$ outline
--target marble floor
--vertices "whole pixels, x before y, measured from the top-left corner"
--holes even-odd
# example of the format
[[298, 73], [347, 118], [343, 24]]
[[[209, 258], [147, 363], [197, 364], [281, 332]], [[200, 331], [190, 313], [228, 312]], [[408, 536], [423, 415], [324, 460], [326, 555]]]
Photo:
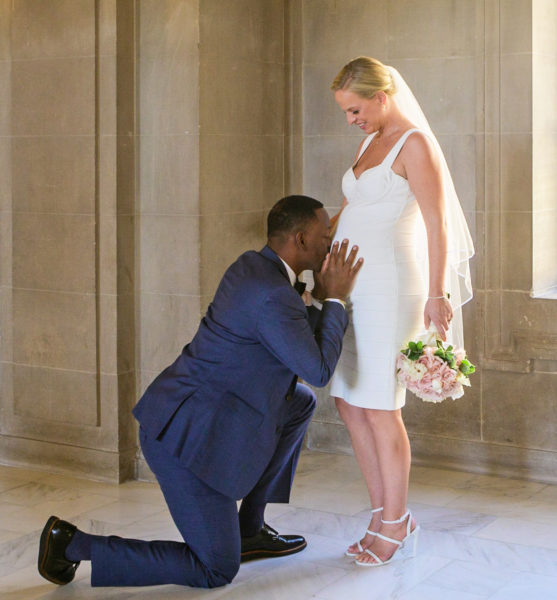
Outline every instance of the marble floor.
[[368, 517], [368, 500], [353, 457], [306, 451], [300, 462], [290, 505], [270, 505], [265, 520], [284, 533], [302, 533], [308, 540], [308, 549], [298, 555], [244, 564], [232, 585], [210, 591], [172, 586], [145, 588], [90, 588], [89, 583], [89, 563], [82, 563], [72, 584], [60, 588], [39, 577], [35, 566], [40, 530], [51, 513], [72, 521], [87, 531], [157, 539], [179, 539], [157, 486], [146, 482], [128, 482], [119, 486], [87, 481], [67, 476], [4, 467], [0, 467], [0, 599], [5, 600], [62, 599], [106, 599], [131, 600], [150, 599], [303, 600], [313, 598], [319, 600], [481, 600], [542, 600], [557, 599], [557, 486], [496, 477], [415, 466], [412, 470], [409, 505], [422, 528], [417, 557], [375, 569], [360, 569], [343, 556], [344, 548], [364, 532]]

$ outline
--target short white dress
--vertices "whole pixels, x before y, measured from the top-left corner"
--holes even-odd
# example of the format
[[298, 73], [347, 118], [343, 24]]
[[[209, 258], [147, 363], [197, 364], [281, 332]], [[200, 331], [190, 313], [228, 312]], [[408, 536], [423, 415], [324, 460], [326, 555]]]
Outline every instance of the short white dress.
[[[423, 272], [423, 257], [417, 257], [418, 236], [423, 236], [424, 228], [422, 215], [407, 180], [394, 172], [391, 167], [409, 135], [418, 129], [409, 129], [401, 136], [382, 163], [365, 171], [357, 179], [351, 167], [345, 174], [342, 181], [343, 192], [348, 202], [340, 216], [335, 240], [348, 238], [351, 246], [355, 244], [359, 246], [358, 256], [365, 258], [347, 305], [349, 324], [344, 338], [342, 352], [331, 385], [331, 395], [342, 398], [351, 405], [372, 409], [395, 410], [405, 405], [405, 389], [396, 382], [395, 359], [401, 348], [423, 330], [423, 312], [427, 294], [426, 277]], [[375, 135], [371, 134], [365, 141], [358, 156], [358, 160]]]

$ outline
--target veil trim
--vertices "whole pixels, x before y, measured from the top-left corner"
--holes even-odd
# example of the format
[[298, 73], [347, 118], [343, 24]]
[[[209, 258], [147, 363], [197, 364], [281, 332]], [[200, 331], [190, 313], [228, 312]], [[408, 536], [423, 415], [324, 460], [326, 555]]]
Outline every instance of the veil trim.
[[[462, 313], [462, 306], [471, 299], [473, 295], [470, 272], [469, 260], [474, 254], [474, 247], [466, 220], [463, 213], [443, 151], [426, 118], [417, 100], [401, 75], [394, 67], [388, 66], [396, 91], [392, 98], [404, 116], [410, 120], [415, 128], [426, 134], [433, 144], [439, 157], [442, 174], [447, 230], [447, 267], [445, 277], [445, 289], [450, 295], [450, 300], [454, 313], [450, 328], [446, 337], [455, 347], [464, 347]], [[425, 226], [422, 221], [417, 252], [425, 282], [429, 280], [427, 241]]]

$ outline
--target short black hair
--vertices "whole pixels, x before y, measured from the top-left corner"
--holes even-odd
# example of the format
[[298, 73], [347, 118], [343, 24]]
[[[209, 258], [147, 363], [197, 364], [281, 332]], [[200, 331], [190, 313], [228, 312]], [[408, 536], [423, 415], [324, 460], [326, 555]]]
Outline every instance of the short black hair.
[[290, 232], [295, 228], [303, 229], [310, 220], [317, 219], [316, 210], [323, 208], [323, 204], [319, 201], [308, 196], [300, 195], [290, 195], [279, 200], [272, 208], [267, 217], [267, 234], [269, 238]]

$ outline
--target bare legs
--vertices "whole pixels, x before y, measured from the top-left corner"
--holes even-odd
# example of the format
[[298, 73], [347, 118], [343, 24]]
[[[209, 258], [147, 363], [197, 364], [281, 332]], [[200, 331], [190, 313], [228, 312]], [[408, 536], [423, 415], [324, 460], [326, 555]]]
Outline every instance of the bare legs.
[[[367, 422], [365, 415], [366, 409], [350, 405], [340, 398], [335, 398], [337, 409], [349, 432], [356, 459], [361, 470], [369, 493], [371, 508], [378, 508], [383, 506], [383, 489], [375, 445], [375, 439], [372, 431]], [[372, 516], [368, 529], [374, 532], [379, 531], [382, 512], [375, 512]], [[374, 537], [367, 534], [359, 541], [364, 550], [372, 544]], [[358, 553], [357, 542], [348, 547], [348, 553]]]
[[[366, 409], [350, 405], [340, 398], [334, 398], [340, 415], [346, 425], [350, 435], [357, 461], [361, 469], [369, 492], [372, 508], [384, 507], [383, 513], [374, 513], [369, 529], [395, 539], [403, 539], [406, 533], [406, 521], [398, 524], [381, 524], [380, 519], [388, 521], [398, 519], [406, 512], [406, 507], [411, 454], [409, 441], [400, 410], [391, 411]], [[369, 547], [382, 560], [388, 559], [396, 549], [395, 545], [367, 534], [361, 541], [364, 550]], [[369, 554], [364, 553], [358, 556], [359, 562], [375, 562]], [[350, 553], [357, 551], [356, 543], [349, 548]]]

